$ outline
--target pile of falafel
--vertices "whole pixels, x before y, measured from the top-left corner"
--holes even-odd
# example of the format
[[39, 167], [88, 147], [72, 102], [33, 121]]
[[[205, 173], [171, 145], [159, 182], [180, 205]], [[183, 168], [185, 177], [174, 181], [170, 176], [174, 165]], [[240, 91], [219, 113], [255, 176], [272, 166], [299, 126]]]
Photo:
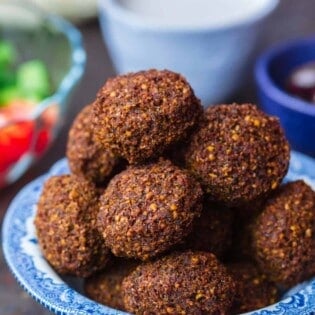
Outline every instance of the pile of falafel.
[[275, 303], [280, 297], [282, 291], [315, 275], [315, 194], [311, 187], [301, 180], [284, 184], [283, 179], [289, 167], [290, 150], [288, 142], [277, 118], [269, 116], [252, 104], [225, 104], [203, 108], [188, 82], [179, 74], [169, 71], [148, 70], [119, 76], [108, 80], [98, 92], [95, 100], [79, 113], [70, 129], [66, 153], [71, 174], [50, 177], [45, 183], [38, 204], [35, 222], [38, 239], [44, 256], [59, 274], [83, 277], [86, 295], [97, 302], [135, 314], [172, 314], [176, 315], [235, 314], [253, 310]]

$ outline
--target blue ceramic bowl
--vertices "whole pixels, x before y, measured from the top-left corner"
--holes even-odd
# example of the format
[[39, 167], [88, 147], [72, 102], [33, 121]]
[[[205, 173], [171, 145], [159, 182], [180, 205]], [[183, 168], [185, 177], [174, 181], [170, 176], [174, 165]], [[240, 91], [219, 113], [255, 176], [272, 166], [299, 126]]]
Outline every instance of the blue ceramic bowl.
[[[72, 278], [61, 278], [52, 268], [43, 257], [38, 243], [34, 225], [34, 219], [36, 212], [36, 205], [45, 181], [50, 176], [63, 174], [69, 172], [67, 161], [63, 159], [55, 164], [48, 173], [28, 184], [13, 200], [5, 216], [2, 232], [3, 250], [5, 258], [13, 274], [22, 287], [37, 301], [56, 314], [95, 315], [128, 315], [127, 313], [116, 310], [100, 304], [87, 298], [83, 293], [79, 283], [74, 283]], [[315, 305], [315, 277], [294, 287], [282, 297], [280, 302], [262, 309], [247, 313], [251, 315], [314, 315]], [[289, 171], [286, 177], [286, 181], [302, 179], [315, 189], [315, 160], [292, 151]]]
[[255, 71], [255, 77], [258, 90], [258, 95], [261, 108], [267, 113], [278, 116], [286, 132], [287, 137], [293, 149], [315, 156], [315, 106], [289, 94], [283, 88], [285, 81], [294, 68], [311, 61], [315, 61], [315, 38], [306, 38], [278, 45], [268, 50], [260, 56], [256, 64]]

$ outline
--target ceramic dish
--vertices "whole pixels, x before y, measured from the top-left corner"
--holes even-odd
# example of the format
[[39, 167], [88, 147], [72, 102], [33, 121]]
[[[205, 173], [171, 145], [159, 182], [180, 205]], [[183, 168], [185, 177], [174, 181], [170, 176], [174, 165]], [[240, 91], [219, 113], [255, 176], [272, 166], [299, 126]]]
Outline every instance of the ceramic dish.
[[223, 102], [235, 92], [239, 86], [249, 58], [252, 54], [262, 29], [261, 25], [270, 14], [274, 11], [278, 4], [279, 0], [262, 0], [258, 1], [240, 0], [236, 1], [226, 0], [221, 1], [209, 0], [184, 1], [180, 0], [98, 0], [99, 8], [99, 17], [103, 38], [114, 66], [119, 74], [153, 68], [160, 69], [168, 69], [183, 74], [191, 84], [196, 94], [201, 100], [204, 106]]
[[[122, 315], [127, 313], [115, 310], [92, 301], [81, 294], [79, 287], [74, 288], [70, 278], [61, 278], [50, 266], [43, 257], [38, 245], [33, 222], [36, 210], [36, 204], [44, 182], [49, 176], [69, 173], [66, 159], [62, 159], [53, 166], [48, 173], [31, 182], [17, 195], [11, 204], [5, 216], [2, 233], [4, 256], [13, 274], [21, 286], [38, 302], [57, 314], [73, 314], [84, 315], [88, 314], [99, 315]], [[279, 315], [283, 314], [290, 315], [309, 315], [314, 314], [315, 304], [315, 277], [293, 288], [285, 294], [280, 302], [268, 307], [246, 314], [257, 315]], [[289, 172], [286, 177], [286, 181], [302, 179], [315, 188], [315, 160], [296, 152], [292, 152]]]
[[267, 113], [278, 117], [286, 133], [286, 135], [293, 149], [306, 153], [315, 157], [315, 141], [313, 140], [315, 133], [315, 106], [295, 96], [290, 94], [284, 89], [285, 83], [292, 71], [305, 64], [315, 61], [315, 36], [281, 43], [275, 46], [268, 48], [257, 60], [255, 68], [255, 77], [258, 95], [261, 109]]
[[[77, 28], [61, 17], [45, 13], [32, 5], [28, 1], [16, 0], [0, 0], [0, 42], [4, 42], [16, 52], [16, 58], [12, 57], [15, 53], [9, 52], [13, 62], [16, 67], [28, 61], [41, 61], [47, 68], [51, 90], [48, 96], [38, 100], [27, 101], [23, 96], [11, 95], [10, 106], [0, 106], [0, 188], [14, 182], [24, 174], [29, 167], [43, 155], [58, 135], [64, 121], [74, 91], [83, 75], [86, 61], [86, 55], [81, 34]], [[26, 77], [31, 83], [27, 87], [28, 91], [36, 79], [32, 76], [33, 71], [28, 71]], [[8, 85], [7, 90], [12, 92], [17, 87]], [[43, 78], [39, 77], [38, 82], [44, 82]], [[9, 69], [11, 76], [13, 70]]]

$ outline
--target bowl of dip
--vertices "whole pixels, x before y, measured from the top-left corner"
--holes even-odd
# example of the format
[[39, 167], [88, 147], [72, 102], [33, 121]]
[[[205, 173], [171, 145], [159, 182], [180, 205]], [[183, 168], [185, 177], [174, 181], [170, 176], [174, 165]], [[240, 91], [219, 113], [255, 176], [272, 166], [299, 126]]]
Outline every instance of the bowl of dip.
[[211, 0], [175, 0], [171, 1], [165, 0], [158, 1], [152, 0], [99, 0], [99, 17], [104, 39], [112, 61], [118, 73], [124, 73], [153, 68], [162, 69], [169, 69], [183, 74], [192, 85], [196, 93], [201, 99], [204, 106], [224, 101], [238, 88], [241, 82], [241, 78], [260, 32], [263, 21], [277, 6], [279, 0], [263, 0], [259, 1], [245, 0], [234, 1], [230, 0], [217, 1]]
[[315, 103], [313, 102], [311, 93], [313, 88], [315, 94], [315, 70], [314, 66], [315, 60], [315, 37], [312, 37], [281, 43], [266, 50], [258, 59], [255, 68], [255, 78], [260, 106], [265, 112], [279, 117], [282, 125], [285, 129], [286, 135], [293, 149], [310, 155], [315, 156]]

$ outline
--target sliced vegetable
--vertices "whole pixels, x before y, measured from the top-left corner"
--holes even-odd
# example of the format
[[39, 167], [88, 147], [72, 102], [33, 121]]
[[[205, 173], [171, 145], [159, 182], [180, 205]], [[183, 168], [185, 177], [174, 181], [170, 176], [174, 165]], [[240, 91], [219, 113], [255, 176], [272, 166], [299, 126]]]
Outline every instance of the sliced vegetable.
[[0, 153], [0, 173], [0, 187], [4, 184], [6, 175], [10, 170], [26, 153], [30, 153], [36, 156], [40, 156], [47, 148], [51, 140], [58, 116], [58, 105], [52, 105], [48, 108], [35, 120], [33, 118], [34, 109], [41, 101], [52, 93], [48, 70], [44, 63], [40, 60], [36, 59], [27, 61], [17, 65], [17, 54], [14, 47], [10, 43], [0, 40]]
[[26, 99], [30, 99], [38, 101], [48, 96], [51, 92], [48, 72], [46, 67], [42, 61], [38, 60], [31, 60], [20, 65], [17, 70], [17, 86]]
[[13, 69], [4, 69], [0, 68], [0, 91], [5, 87], [15, 85], [16, 83], [16, 77], [14, 71], [11, 70]]
[[33, 129], [33, 122], [31, 121], [22, 122], [16, 123], [0, 129], [0, 152], [6, 152], [0, 155], [0, 171], [3, 171], [20, 159], [23, 154], [27, 152], [30, 147]]
[[14, 86], [8, 86], [1, 89], [0, 90], [0, 107], [5, 107], [9, 105], [9, 103], [11, 103], [15, 101], [20, 100], [23, 98], [21, 94], [21, 92], [17, 87], [13, 85]]
[[16, 62], [16, 58], [17, 54], [13, 46], [9, 43], [5, 41], [0, 41], [0, 68], [1, 70], [7, 68], [11, 66]]

